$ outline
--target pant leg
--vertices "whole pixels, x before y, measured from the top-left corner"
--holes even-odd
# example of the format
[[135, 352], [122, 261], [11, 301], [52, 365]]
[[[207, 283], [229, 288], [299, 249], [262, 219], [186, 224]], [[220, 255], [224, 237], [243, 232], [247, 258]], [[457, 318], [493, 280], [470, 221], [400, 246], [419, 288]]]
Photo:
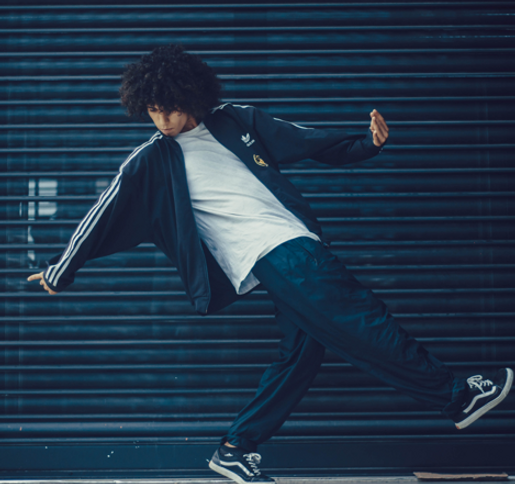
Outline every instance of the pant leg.
[[325, 348], [288, 319], [279, 309], [276, 313], [276, 321], [284, 335], [279, 347], [280, 353], [280, 359], [269, 367], [264, 374], [261, 380], [256, 394], [251, 402], [245, 406], [233, 423], [227, 435], [222, 439], [222, 443], [227, 441], [233, 445], [244, 449], [250, 452], [254, 452], [259, 444], [267, 440], [276, 433], [306, 392], [318, 371], [323, 359]]
[[396, 322], [383, 302], [376, 298], [371, 291], [360, 284], [334, 255], [321, 244], [309, 238], [298, 238], [282, 244], [256, 263], [252, 271], [268, 291], [277, 307], [294, 323], [318, 342], [358, 367], [372, 374], [387, 384], [425, 403], [451, 417], [459, 411], [466, 392], [465, 380], [454, 377], [449, 368], [429, 353]]

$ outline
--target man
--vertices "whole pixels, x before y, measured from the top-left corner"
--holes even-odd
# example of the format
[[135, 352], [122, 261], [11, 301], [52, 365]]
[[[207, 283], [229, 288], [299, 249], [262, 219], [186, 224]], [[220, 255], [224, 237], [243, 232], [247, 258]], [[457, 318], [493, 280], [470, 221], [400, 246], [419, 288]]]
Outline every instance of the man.
[[254, 399], [240, 412], [208, 466], [241, 484], [272, 482], [259, 469], [258, 445], [274, 435], [307, 391], [320, 366], [326, 347], [392, 386], [444, 413], [463, 429], [503, 400], [512, 386], [513, 370], [502, 369], [493, 383], [478, 375], [465, 379], [455, 378], [452, 372], [398, 326], [384, 304], [357, 281], [325, 246], [320, 225], [305, 199], [279, 171], [279, 166], [309, 158], [328, 164], [340, 165], [360, 161], [377, 155], [388, 138], [388, 128], [381, 114], [373, 109], [369, 133], [352, 137], [339, 130], [308, 129], [277, 119], [251, 106], [219, 105], [220, 85], [213, 71], [197, 57], [184, 52], [180, 46], [159, 47], [125, 70], [120, 94], [129, 116], [148, 114], [159, 131], [127, 157], [115, 179], [80, 223], [63, 253], [51, 259], [45, 272], [28, 277], [39, 282], [49, 294], [56, 294], [73, 282], [75, 272], [88, 260], [130, 248], [151, 239], [176, 265], [189, 297], [197, 312], [205, 316], [226, 306], [262, 283], [276, 306], [276, 320], [284, 336], [280, 346], [280, 359], [265, 372]]

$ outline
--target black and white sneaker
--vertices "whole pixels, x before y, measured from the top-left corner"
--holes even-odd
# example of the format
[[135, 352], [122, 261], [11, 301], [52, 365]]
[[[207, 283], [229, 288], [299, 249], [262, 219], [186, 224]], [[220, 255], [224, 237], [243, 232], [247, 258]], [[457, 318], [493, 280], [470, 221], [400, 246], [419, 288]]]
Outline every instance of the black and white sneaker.
[[473, 376], [467, 379], [469, 387], [467, 398], [459, 415], [454, 419], [457, 429], [464, 429], [490, 410], [503, 401], [510, 391], [513, 381], [513, 370], [509, 368], [499, 370], [493, 383], [491, 380], [485, 379], [480, 375]]
[[275, 481], [261, 472], [258, 466], [261, 460], [260, 454], [254, 453], [248, 453], [237, 448], [231, 448], [222, 445], [213, 455], [212, 459], [209, 463], [209, 467], [216, 472], [229, 478], [240, 484], [252, 483], [253, 484], [265, 484], [274, 483]]

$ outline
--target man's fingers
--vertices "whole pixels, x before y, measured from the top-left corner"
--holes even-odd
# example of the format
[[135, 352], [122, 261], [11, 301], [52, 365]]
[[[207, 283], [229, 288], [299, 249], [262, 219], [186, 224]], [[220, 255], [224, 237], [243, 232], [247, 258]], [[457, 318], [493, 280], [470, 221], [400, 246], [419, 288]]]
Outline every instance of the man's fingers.
[[58, 293], [54, 291], [49, 288], [46, 283], [43, 283], [43, 287], [45, 291], [46, 290], [50, 295], [55, 295]]
[[374, 117], [372, 117], [371, 122], [370, 128], [372, 131], [376, 131], [377, 130], [379, 125], [378, 120]]
[[371, 122], [370, 129], [380, 129], [383, 131], [388, 132], [389, 130], [386, 123], [383, 118], [380, 118], [374, 115], [375, 116], [372, 116]]
[[374, 108], [370, 114], [371, 120], [370, 129], [373, 134], [373, 142], [377, 147], [381, 146], [387, 141], [389, 129], [384, 119], [380, 113]]
[[389, 130], [387, 125], [384, 119], [377, 119], [376, 117], [376, 122], [377, 126], [381, 127], [385, 132], [388, 132]]
[[377, 123], [376, 121], [376, 129], [381, 135], [385, 140], [388, 136], [388, 133], [387, 128], [384, 123]]
[[380, 113], [375, 109], [374, 108], [370, 114], [371, 117], [375, 117], [380, 120], [383, 120], [384, 122], [384, 119]]
[[373, 142], [375, 146], [380, 147], [384, 143], [385, 139], [376, 131], [373, 135]]
[[46, 283], [43, 277], [44, 272], [40, 272], [42, 273], [34, 274], [32, 275], [27, 278], [27, 282], [28, 281], [40, 280], [39, 284], [43, 286], [44, 290], [48, 292], [50, 295], [54, 295], [58, 294], [58, 293], [50, 289]]
[[383, 146], [381, 145], [385, 142], [384, 141], [380, 136], [377, 131], [374, 131], [373, 136], [373, 144], [378, 147]]
[[373, 141], [374, 145], [378, 146], [378, 147], [382, 146], [385, 142], [387, 138], [387, 136], [379, 131], [380, 130], [377, 130], [373, 131]]
[[376, 122], [376, 123], [378, 126], [382, 126], [386, 131], [390, 131], [388, 129], [388, 124], [387, 126], [386, 122], [382, 116], [376, 111], [376, 114], [371, 118], [375, 118]]
[[27, 279], [27, 281], [32, 281], [40, 279], [43, 279], [43, 272], [40, 273], [31, 275]]
[[374, 145], [379, 146], [383, 145], [388, 137], [388, 133], [384, 124], [377, 121], [373, 116], [370, 128], [373, 134], [373, 141]]
[[388, 132], [389, 131], [388, 127], [382, 115], [375, 109], [370, 113], [371, 118], [376, 118], [378, 124], [384, 125], [384, 126]]

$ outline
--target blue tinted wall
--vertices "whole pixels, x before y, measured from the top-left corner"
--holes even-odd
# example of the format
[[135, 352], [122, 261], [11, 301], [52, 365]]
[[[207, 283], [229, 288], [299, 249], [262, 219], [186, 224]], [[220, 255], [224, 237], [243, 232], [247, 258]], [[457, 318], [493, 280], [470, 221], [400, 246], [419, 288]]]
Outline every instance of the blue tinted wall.
[[[277, 355], [278, 330], [273, 321], [273, 307], [265, 292], [259, 290], [217, 315], [203, 318], [194, 313], [173, 265], [151, 244], [133, 250], [88, 263], [69, 290], [52, 298], [25, 278], [43, 267], [45, 259], [62, 251], [75, 227], [133, 149], [155, 133], [150, 120], [130, 121], [119, 104], [117, 91], [124, 66], [160, 44], [179, 42], [205, 59], [223, 79], [224, 101], [258, 106], [277, 116], [306, 126], [346, 128], [351, 133], [366, 133], [371, 109], [378, 108], [390, 125], [390, 139], [383, 153], [374, 159], [337, 169], [306, 160], [283, 171], [311, 202], [336, 253], [361, 281], [385, 301], [403, 326], [459, 375], [486, 374], [499, 366], [515, 366], [515, 149], [514, 2], [387, 2], [170, 4], [157, 0], [150, 5], [134, 2], [7, 2], [0, 6], [0, 302], [1, 411], [0, 416], [0, 476], [209, 476], [205, 461], [240, 408], [251, 398], [263, 371]], [[500, 408], [460, 433], [450, 422], [329, 353], [312, 389], [276, 437], [261, 449], [271, 475], [406, 473], [418, 470], [480, 470], [515, 471], [515, 398], [510, 396]]]

